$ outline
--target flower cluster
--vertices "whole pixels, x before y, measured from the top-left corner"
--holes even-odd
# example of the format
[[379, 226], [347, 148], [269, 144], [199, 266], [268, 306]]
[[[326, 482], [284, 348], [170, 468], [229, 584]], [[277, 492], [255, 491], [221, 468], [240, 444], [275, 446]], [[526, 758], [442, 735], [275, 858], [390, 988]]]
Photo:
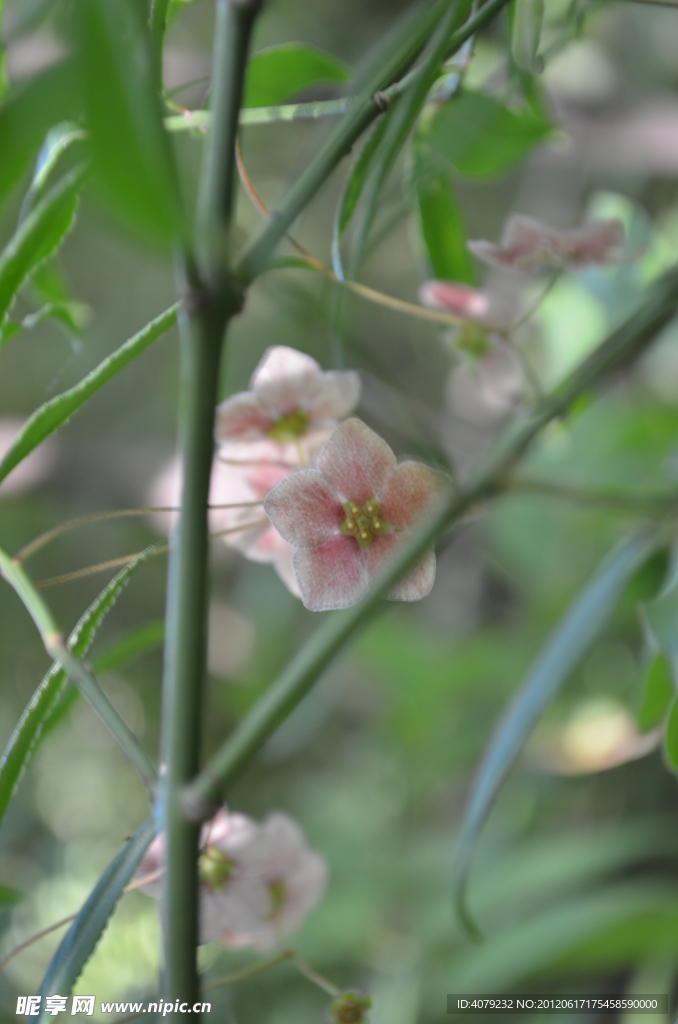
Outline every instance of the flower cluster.
[[[356, 417], [338, 423], [353, 410], [360, 396], [360, 380], [356, 372], [323, 372], [314, 359], [282, 345], [268, 350], [251, 379], [251, 390], [229, 398], [218, 407], [216, 421], [217, 450], [210, 489], [210, 529], [251, 560], [272, 563], [288, 589], [314, 611], [344, 608], [358, 602], [380, 575], [400, 545], [450, 488], [449, 478], [412, 459], [399, 462], [387, 444]], [[429, 594], [435, 578], [435, 556], [431, 547], [386, 595], [390, 600], [415, 601]], [[163, 505], [176, 503], [181, 486], [176, 462], [153, 489], [152, 499]]]
[[[280, 812], [272, 813], [261, 823], [246, 816], [223, 809], [203, 827], [199, 859], [200, 899], [200, 943], [217, 941], [228, 947], [251, 947], [262, 952], [277, 947], [300, 926], [307, 914], [321, 899], [326, 886], [327, 870], [323, 858], [309, 848], [299, 827], [289, 816]], [[139, 887], [152, 897], [159, 898], [166, 840], [162, 834], [154, 840], [144, 857], [137, 872], [137, 880], [150, 879]]]
[[371, 999], [367, 996], [360, 995], [355, 992], [344, 992], [331, 1004], [326, 1018], [327, 1024], [365, 1024], [369, 1019], [369, 1011], [372, 1005]]

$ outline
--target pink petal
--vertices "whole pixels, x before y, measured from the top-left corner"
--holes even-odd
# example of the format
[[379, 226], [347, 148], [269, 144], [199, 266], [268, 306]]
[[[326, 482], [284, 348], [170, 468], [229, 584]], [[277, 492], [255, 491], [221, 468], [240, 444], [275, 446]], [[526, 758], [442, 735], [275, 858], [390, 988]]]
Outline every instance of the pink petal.
[[227, 399], [218, 406], [216, 413], [216, 421], [215, 434], [217, 442], [225, 442], [233, 439], [241, 441], [246, 440], [256, 441], [265, 437], [266, 433], [273, 425], [273, 421], [270, 415], [262, 409], [258, 396], [251, 392], [242, 392]]
[[352, 418], [340, 425], [317, 457], [317, 465], [326, 479], [341, 497], [342, 503], [349, 500], [362, 503], [380, 494], [396, 465], [396, 459], [388, 444], [358, 418]]
[[[388, 600], [409, 601], [419, 600], [430, 594], [435, 578], [437, 561], [432, 547], [389, 589], [386, 595]], [[402, 535], [392, 534], [377, 538], [366, 551], [371, 584], [376, 582], [381, 574], [388, 568], [389, 564], [396, 556], [403, 543]]]
[[445, 474], [438, 472], [423, 464], [413, 460], [406, 460], [398, 465], [390, 478], [379, 503], [379, 514], [382, 519], [398, 530], [411, 529], [424, 516], [430, 513], [451, 489], [452, 481]]
[[305, 607], [312, 611], [324, 611], [350, 607], [355, 604], [368, 592], [369, 580], [365, 558], [353, 538], [342, 536], [323, 545], [312, 548], [297, 549], [293, 556], [293, 568]]
[[478, 319], [486, 316], [489, 311], [489, 301], [486, 295], [480, 291], [455, 282], [436, 280], [425, 281], [419, 291], [419, 298], [423, 305], [433, 308], [443, 310], [460, 317]]
[[510, 215], [505, 225], [502, 237], [502, 248], [513, 252], [517, 255], [525, 254], [556, 243], [562, 238], [561, 232], [533, 218], [520, 214], [515, 214]]
[[264, 511], [283, 538], [296, 546], [307, 547], [323, 543], [339, 533], [339, 525], [344, 517], [342, 505], [321, 474], [314, 470], [300, 470], [286, 476], [264, 499]]
[[306, 406], [309, 417], [310, 423], [319, 423], [329, 420], [341, 420], [351, 413], [358, 403], [361, 392], [361, 381], [359, 375], [354, 371], [331, 371], [322, 374], [322, 379], [317, 393]]
[[320, 385], [322, 374], [319, 364], [309, 356], [294, 349], [282, 345], [268, 349], [251, 378], [251, 385], [262, 404], [275, 418], [292, 413], [298, 409], [306, 409], [310, 400], [315, 396]]
[[624, 245], [625, 239], [624, 225], [618, 220], [597, 221], [581, 227], [570, 233], [568, 249], [571, 261], [576, 264], [603, 263], [612, 261], [615, 257], [617, 251]]

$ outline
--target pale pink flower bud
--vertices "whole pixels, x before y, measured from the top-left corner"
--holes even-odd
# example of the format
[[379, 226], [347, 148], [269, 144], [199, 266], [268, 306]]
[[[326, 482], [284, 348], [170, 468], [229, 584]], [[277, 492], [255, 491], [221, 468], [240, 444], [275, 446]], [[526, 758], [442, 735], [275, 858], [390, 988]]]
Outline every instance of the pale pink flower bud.
[[[293, 547], [292, 568], [306, 608], [317, 611], [349, 607], [362, 599], [402, 544], [422, 520], [434, 510], [452, 484], [448, 477], [413, 459], [398, 463], [388, 444], [355, 417], [340, 425], [317, 457], [315, 468], [299, 470], [283, 479], [264, 499], [264, 508], [274, 526]], [[386, 594], [390, 600], [415, 601], [429, 595], [435, 578], [435, 556], [432, 546]]]
[[460, 283], [441, 280], [428, 280], [422, 285], [419, 291], [419, 298], [422, 304], [431, 308], [442, 310], [460, 318], [481, 322], [486, 319], [490, 309], [489, 297], [483, 292]]

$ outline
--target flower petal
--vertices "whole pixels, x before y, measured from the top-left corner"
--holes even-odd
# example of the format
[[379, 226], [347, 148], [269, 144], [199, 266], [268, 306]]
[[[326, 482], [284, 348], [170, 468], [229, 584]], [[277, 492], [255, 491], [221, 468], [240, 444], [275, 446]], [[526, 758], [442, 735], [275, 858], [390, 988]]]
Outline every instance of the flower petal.
[[419, 291], [419, 297], [422, 304], [429, 307], [446, 311], [454, 315], [464, 318], [481, 319], [487, 316], [490, 306], [489, 299], [483, 292], [459, 283], [441, 280], [429, 280], [422, 285]]
[[251, 385], [263, 407], [275, 418], [293, 413], [298, 409], [307, 409], [309, 402], [316, 394], [321, 384], [322, 372], [318, 363], [311, 357], [294, 349], [284, 346], [276, 346], [267, 350], [251, 378]]
[[339, 525], [343, 517], [342, 505], [321, 474], [314, 470], [299, 470], [288, 475], [268, 493], [264, 501], [264, 511], [283, 538], [296, 546], [308, 547], [323, 543], [339, 533]]
[[332, 487], [341, 497], [342, 502], [349, 500], [361, 503], [380, 494], [396, 466], [395, 456], [386, 442], [357, 418], [351, 418], [340, 425], [317, 457], [317, 466]]
[[232, 440], [245, 441], [243, 440], [256, 441], [265, 437], [266, 433], [273, 425], [273, 419], [261, 405], [259, 398], [252, 392], [241, 392], [227, 399], [217, 407], [216, 414], [215, 436], [218, 443]]
[[298, 549], [293, 554], [293, 569], [305, 607], [312, 611], [324, 611], [350, 607], [361, 599], [368, 590], [369, 580], [365, 558], [353, 538], [341, 536], [319, 547]]
[[612, 220], [593, 222], [576, 229], [569, 234], [569, 260], [576, 265], [581, 265], [591, 263], [599, 263], [614, 262], [625, 241], [625, 235], [624, 226], [620, 220]]
[[[436, 576], [436, 558], [432, 547], [389, 589], [386, 595], [387, 600], [415, 601], [427, 596], [431, 590]], [[402, 547], [403, 541], [402, 536], [391, 534], [379, 538], [372, 543], [367, 551], [367, 564], [371, 583], [375, 582], [396, 556], [398, 549]]]
[[321, 384], [316, 394], [306, 407], [311, 423], [319, 423], [329, 420], [341, 420], [351, 413], [359, 402], [362, 387], [360, 377], [356, 371], [331, 371], [322, 374]]
[[406, 460], [398, 465], [390, 478], [379, 503], [379, 515], [387, 523], [399, 530], [410, 529], [424, 516], [431, 513], [437, 503], [441, 501], [452, 486], [452, 480], [444, 474], [414, 460]]

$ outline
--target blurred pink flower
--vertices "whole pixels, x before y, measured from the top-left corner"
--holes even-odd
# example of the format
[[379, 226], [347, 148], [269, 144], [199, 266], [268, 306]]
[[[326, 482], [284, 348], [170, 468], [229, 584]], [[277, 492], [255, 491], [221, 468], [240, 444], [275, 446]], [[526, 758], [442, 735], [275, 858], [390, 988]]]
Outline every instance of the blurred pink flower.
[[[242, 505], [238, 508], [212, 508], [209, 513], [209, 528], [211, 534], [221, 534], [220, 538], [227, 546], [236, 548], [246, 557], [254, 561], [272, 564], [283, 583], [296, 597], [301, 596], [293, 575], [291, 565], [292, 551], [290, 546], [271, 525], [263, 511], [263, 500], [268, 491], [288, 473], [289, 469], [273, 461], [239, 465], [225, 464], [217, 456], [213, 462], [209, 496], [210, 505]], [[179, 457], [175, 457], [161, 471], [151, 484], [148, 496], [150, 505], [162, 507], [178, 507], [181, 499], [181, 474]], [[170, 521], [159, 513], [155, 518], [159, 529], [167, 533]]]
[[[248, 817], [223, 809], [202, 829], [199, 869], [201, 890], [200, 911], [200, 943], [218, 941], [229, 947], [249, 946], [261, 951], [274, 948], [299, 927], [307, 914], [321, 899], [327, 882], [327, 868], [322, 857], [310, 849], [298, 825], [285, 813], [275, 812], [259, 823]], [[157, 899], [160, 895], [165, 842], [162, 833], [151, 844], [137, 871], [137, 879], [157, 875], [139, 888]]]
[[528, 271], [546, 267], [562, 269], [596, 263], [608, 264], [618, 262], [625, 239], [623, 224], [618, 219], [592, 222], [575, 229], [561, 231], [521, 214], [512, 214], [507, 220], [500, 245], [483, 240], [469, 241], [468, 246], [471, 252], [484, 262], [497, 266], [522, 271]]
[[[317, 611], [349, 607], [361, 600], [405, 537], [441, 498], [450, 479], [417, 461], [408, 460], [398, 463], [389, 445], [357, 418], [351, 418], [339, 426], [316, 458], [316, 469], [302, 469], [284, 478], [264, 499], [264, 509], [279, 533], [295, 547], [291, 565], [307, 609]], [[428, 595], [434, 583], [436, 563], [432, 546], [387, 594], [389, 600], [416, 601]]]
[[251, 390], [234, 395], [223, 402], [217, 409], [216, 436], [222, 459], [234, 462], [255, 461], [279, 462], [295, 466], [304, 461], [326, 440], [337, 421], [348, 415], [356, 406], [360, 396], [360, 378], [355, 371], [337, 371], [323, 372], [317, 362], [309, 356], [286, 346], [275, 346], [266, 352], [251, 378]]
[[419, 299], [423, 305], [432, 308], [442, 310], [458, 317], [484, 323], [490, 310], [490, 299], [484, 292], [457, 282], [441, 280], [427, 280], [421, 287], [419, 291]]

